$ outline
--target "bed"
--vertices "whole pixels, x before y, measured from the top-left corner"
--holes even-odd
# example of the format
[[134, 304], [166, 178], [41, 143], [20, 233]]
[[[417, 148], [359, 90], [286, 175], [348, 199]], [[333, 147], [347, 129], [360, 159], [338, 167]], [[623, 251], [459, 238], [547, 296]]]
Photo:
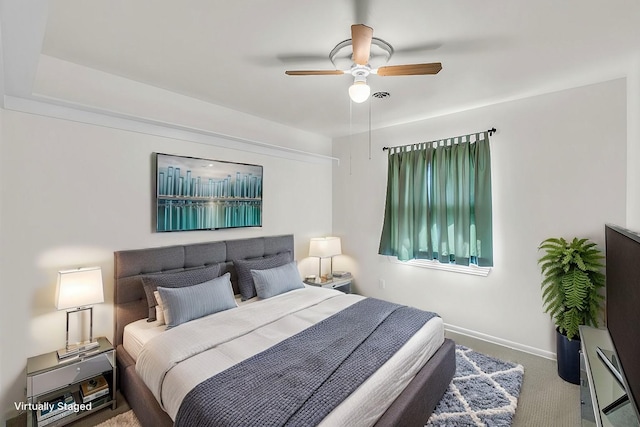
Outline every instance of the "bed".
[[[183, 424], [194, 393], [201, 383], [220, 381], [214, 389], [229, 383], [227, 375], [258, 358], [282, 360], [280, 351], [284, 345], [335, 321], [337, 325], [360, 323], [340, 320], [340, 316], [360, 316], [356, 310], [373, 310], [365, 304], [378, 304], [376, 300], [316, 287], [302, 287], [266, 299], [252, 298], [242, 302], [238, 297], [243, 291], [236, 266], [260, 260], [270, 260], [285, 254], [293, 255], [294, 243], [292, 235], [263, 237], [123, 251], [115, 252], [115, 339], [119, 388], [136, 414], [143, 426], [169, 426], [174, 424], [174, 419]], [[444, 338], [441, 318], [433, 317], [419, 324], [397, 351], [362, 379], [361, 383], [326, 392], [336, 402], [322, 414], [320, 425], [354, 424], [384, 426], [423, 425], [451, 381], [455, 370], [454, 342]], [[220, 276], [229, 277], [237, 302], [237, 307], [188, 322], [167, 331], [160, 321], [147, 322], [152, 315], [143, 284], [148, 277], [167, 277], [178, 272], [200, 273], [216, 267]], [[353, 363], [342, 370], [360, 369], [364, 354], [344, 356]], [[392, 317], [406, 309], [385, 306]], [[148, 367], [162, 363], [169, 363], [159, 372]], [[225, 400], [220, 398], [211, 398], [206, 403]], [[316, 399], [319, 403], [328, 400], [325, 396]], [[175, 357], [180, 357], [180, 364], [173, 365]], [[189, 339], [183, 338], [186, 330], [191, 334]], [[371, 330], [383, 330], [378, 326], [372, 325]], [[311, 415], [319, 416], [311, 406]], [[248, 404], [250, 409], [257, 406], [254, 402]], [[225, 333], [209, 333], [214, 329]], [[341, 397], [336, 391], [349, 394]]]

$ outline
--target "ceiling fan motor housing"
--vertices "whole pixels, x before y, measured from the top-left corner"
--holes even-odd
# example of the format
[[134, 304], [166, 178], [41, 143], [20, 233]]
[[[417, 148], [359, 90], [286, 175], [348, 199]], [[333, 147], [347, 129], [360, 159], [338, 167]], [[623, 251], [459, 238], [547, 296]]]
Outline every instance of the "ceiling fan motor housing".
[[353, 77], [354, 75], [355, 81], [366, 81], [366, 77], [371, 73], [371, 69], [368, 64], [366, 65], [361, 65], [355, 64], [351, 67], [350, 72]]

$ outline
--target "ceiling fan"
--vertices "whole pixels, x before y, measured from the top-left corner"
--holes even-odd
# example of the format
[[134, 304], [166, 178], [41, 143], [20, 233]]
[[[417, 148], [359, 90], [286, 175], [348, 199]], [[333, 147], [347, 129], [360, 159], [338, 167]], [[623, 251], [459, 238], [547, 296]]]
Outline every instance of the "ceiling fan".
[[354, 78], [354, 83], [349, 89], [350, 98], [357, 103], [362, 103], [370, 97], [370, 88], [367, 84], [366, 79], [371, 74], [383, 76], [429, 75], [438, 73], [442, 68], [442, 64], [438, 62], [434, 63], [412, 64], [389, 66], [383, 66], [373, 69], [370, 64], [371, 48], [373, 44], [381, 49], [388, 60], [393, 53], [393, 48], [386, 41], [373, 37], [373, 28], [361, 24], [353, 24], [351, 28], [352, 38], [339, 43], [329, 54], [330, 59], [335, 66], [334, 59], [343, 48], [352, 45], [352, 58], [353, 64], [348, 70], [314, 70], [286, 71], [285, 74], [293, 76], [326, 75], [334, 75], [351, 74]]

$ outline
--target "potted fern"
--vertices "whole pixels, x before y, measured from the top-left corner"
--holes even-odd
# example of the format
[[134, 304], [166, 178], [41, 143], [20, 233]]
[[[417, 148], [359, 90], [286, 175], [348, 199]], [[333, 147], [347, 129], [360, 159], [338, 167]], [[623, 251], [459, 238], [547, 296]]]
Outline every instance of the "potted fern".
[[602, 272], [604, 256], [594, 243], [586, 239], [575, 238], [569, 242], [562, 238], [550, 238], [543, 241], [538, 249], [546, 252], [538, 261], [543, 277], [541, 285], [544, 311], [550, 315], [556, 325], [558, 374], [562, 379], [578, 385], [580, 380], [579, 365], [579, 352], [580, 348], [579, 325], [598, 326], [601, 304], [603, 300], [600, 290], [605, 285], [605, 277]]

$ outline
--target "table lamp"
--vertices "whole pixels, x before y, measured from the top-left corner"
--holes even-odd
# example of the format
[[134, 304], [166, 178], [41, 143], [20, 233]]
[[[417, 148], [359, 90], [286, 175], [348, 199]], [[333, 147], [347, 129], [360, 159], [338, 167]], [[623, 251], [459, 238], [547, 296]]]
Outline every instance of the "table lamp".
[[[61, 271], [58, 272], [58, 280], [56, 296], [56, 306], [58, 310], [67, 310], [66, 315], [66, 344], [64, 349], [58, 350], [58, 356], [60, 359], [78, 355], [99, 346], [98, 342], [93, 340], [93, 309], [92, 305], [104, 302], [102, 275], [100, 266]], [[90, 316], [89, 341], [80, 341], [74, 344], [69, 343], [69, 322], [71, 314], [89, 310]]]
[[319, 272], [318, 277], [321, 277], [321, 268], [322, 258], [331, 258], [330, 274], [327, 276], [328, 280], [332, 278], [333, 271], [332, 266], [332, 257], [341, 254], [341, 241], [339, 237], [321, 237], [319, 238], [313, 238], [310, 240], [309, 257], [319, 257]]

